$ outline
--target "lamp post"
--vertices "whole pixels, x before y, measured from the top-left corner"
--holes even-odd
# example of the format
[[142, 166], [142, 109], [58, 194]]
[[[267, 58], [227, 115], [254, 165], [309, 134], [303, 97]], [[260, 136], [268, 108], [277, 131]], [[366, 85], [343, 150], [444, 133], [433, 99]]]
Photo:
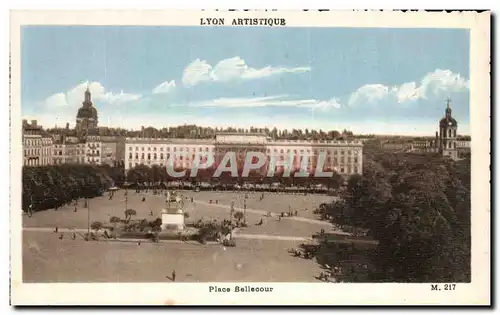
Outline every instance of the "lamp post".
[[90, 237], [90, 205], [88, 200], [87, 198], [85, 199], [86, 203], [88, 212], [88, 234]]

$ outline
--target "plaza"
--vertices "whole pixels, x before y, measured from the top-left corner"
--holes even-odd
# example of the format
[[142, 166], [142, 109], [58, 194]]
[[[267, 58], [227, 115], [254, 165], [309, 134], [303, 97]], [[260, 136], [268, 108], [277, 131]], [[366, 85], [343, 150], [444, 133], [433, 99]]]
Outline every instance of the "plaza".
[[[227, 192], [201, 192], [183, 191], [185, 212], [189, 213], [187, 225], [198, 220], [230, 219], [230, 206], [233, 201], [235, 210], [245, 212], [247, 227], [237, 229], [234, 233], [237, 247], [225, 247], [219, 244], [200, 244], [196, 242], [162, 241], [155, 243], [146, 241], [114, 240], [84, 241], [81, 237], [71, 238], [73, 231], [85, 233], [89, 222], [99, 221], [107, 225], [112, 216], [124, 218], [124, 208], [136, 210], [137, 214], [133, 219], [153, 220], [160, 216], [161, 210], [165, 205], [165, 196], [128, 190], [126, 205], [124, 190], [118, 190], [111, 200], [108, 195], [88, 200], [89, 209], [83, 207], [84, 201], [80, 199], [76, 213], [73, 205], [34, 213], [31, 217], [23, 215], [23, 281], [28, 282], [160, 282], [171, 281], [169, 276], [174, 269], [178, 275], [176, 281], [187, 282], [217, 281], [222, 282], [284, 282], [288, 281], [312, 282], [319, 281], [315, 278], [322, 270], [315, 260], [295, 257], [288, 252], [304, 243], [314, 243], [312, 236], [322, 230], [333, 231], [330, 223], [320, 220], [312, 211], [322, 203], [332, 201], [334, 197], [323, 195], [301, 195], [265, 193], [264, 198], [260, 200], [261, 193]], [[279, 218], [279, 214], [297, 210], [297, 216]], [[59, 231], [56, 235], [53, 230], [56, 226]]]

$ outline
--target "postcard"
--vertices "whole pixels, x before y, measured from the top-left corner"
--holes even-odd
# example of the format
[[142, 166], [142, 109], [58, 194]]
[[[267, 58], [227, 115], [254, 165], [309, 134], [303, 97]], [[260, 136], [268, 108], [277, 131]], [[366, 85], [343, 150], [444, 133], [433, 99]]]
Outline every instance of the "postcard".
[[468, 12], [230, 11], [109, 11], [15, 11], [11, 12], [10, 72], [11, 104], [11, 289], [13, 305], [490, 305], [490, 263], [490, 12]]

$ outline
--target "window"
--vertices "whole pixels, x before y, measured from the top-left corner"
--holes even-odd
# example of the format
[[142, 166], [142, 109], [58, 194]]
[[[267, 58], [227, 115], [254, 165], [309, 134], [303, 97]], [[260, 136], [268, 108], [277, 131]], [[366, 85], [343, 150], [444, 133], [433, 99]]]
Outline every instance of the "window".
[[338, 158], [336, 157], [334, 157], [334, 165], [337, 165], [338, 163]]
[[344, 153], [344, 150], [341, 150], [340, 154], [341, 152], [341, 155], [344, 155], [345, 151]]
[[157, 159], [157, 155], [155, 152], [153, 155], [153, 159], [156, 160]]
[[448, 135], [450, 138], [452, 134], [452, 130], [450, 128], [448, 131]]
[[340, 173], [344, 173], [345, 171], [344, 167], [341, 167], [340, 172]]
[[145, 154], [143, 152], [141, 155], [141, 159], [144, 159], [145, 158]]
[[351, 163], [351, 158], [350, 155], [347, 159], [348, 163]]
[[139, 157], [137, 152], [135, 155], [135, 159], [138, 159]]
[[163, 160], [164, 158], [164, 154], [162, 153], [160, 153], [160, 159]]
[[160, 147], [160, 151], [164, 151], [164, 148], [162, 147]]
[[132, 159], [132, 153], [130, 151], [129, 155], [129, 159]]
[[340, 162], [343, 164], [345, 161], [344, 157], [342, 155]]
[[140, 148], [143, 150], [141, 151], [144, 151], [144, 147]]
[[201, 147], [197, 150], [200, 152], [202, 152], [202, 148]]
[[352, 151], [350, 150], [348, 150], [348, 155], [351, 155]]
[[97, 150], [96, 153], [98, 155], [100, 155], [99, 150]]
[[147, 155], [147, 159], [150, 160], [151, 160], [151, 155], [149, 152]]
[[148, 147], [148, 151], [151, 151], [151, 147]]
[[170, 153], [167, 153], [166, 158], [169, 159], [170, 157]]
[[358, 157], [354, 157], [354, 163], [358, 163]]

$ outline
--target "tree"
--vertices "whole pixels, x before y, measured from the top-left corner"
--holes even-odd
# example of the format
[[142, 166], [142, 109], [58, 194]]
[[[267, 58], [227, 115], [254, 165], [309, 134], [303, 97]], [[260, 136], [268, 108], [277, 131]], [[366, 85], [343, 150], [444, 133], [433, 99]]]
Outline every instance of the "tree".
[[91, 225], [91, 229], [95, 231], [96, 235], [97, 233], [101, 228], [102, 230], [103, 225], [102, 222], [98, 221], [93, 221]]
[[134, 216], [138, 214], [137, 213], [136, 210], [132, 209], [128, 209], [124, 211], [125, 215], [125, 220], [129, 221], [133, 215]]
[[363, 176], [355, 175], [350, 178], [342, 194], [343, 201], [322, 207], [320, 212], [332, 217], [336, 223], [366, 229], [379, 243], [372, 256], [373, 267], [368, 281], [411, 282], [446, 282], [470, 281], [470, 161], [453, 162], [432, 154], [391, 154], [382, 152], [376, 144], [365, 149]]
[[100, 195], [115, 182], [110, 176], [110, 171], [109, 167], [105, 167], [89, 165], [79, 165], [64, 164], [60, 165], [53, 165], [38, 167], [23, 166], [22, 201], [22, 209], [27, 212], [31, 204], [33, 212], [61, 206], [79, 198], [93, 198]]
[[234, 213], [234, 217], [239, 223], [244, 217], [244, 213], [242, 211], [238, 211]]
[[112, 216], [110, 219], [110, 223], [113, 224], [113, 227], [117, 227], [115, 226], [122, 221], [121, 220], [120, 218], [116, 216]]

